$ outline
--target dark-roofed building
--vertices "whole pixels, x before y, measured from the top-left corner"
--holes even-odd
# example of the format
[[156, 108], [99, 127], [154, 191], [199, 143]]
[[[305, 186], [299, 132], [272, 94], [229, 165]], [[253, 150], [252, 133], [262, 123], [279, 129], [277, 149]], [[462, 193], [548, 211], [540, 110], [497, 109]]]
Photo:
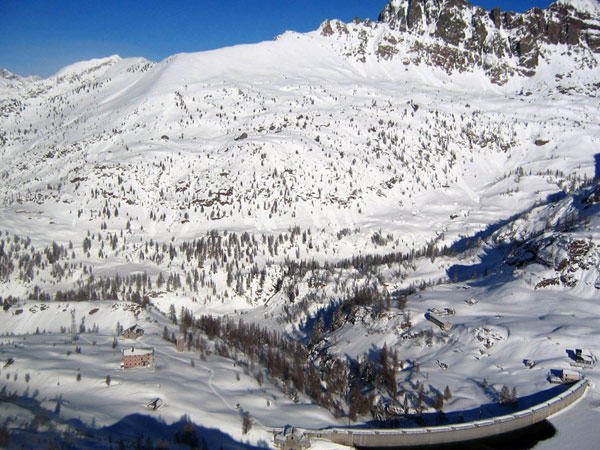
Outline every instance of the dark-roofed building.
[[310, 447], [310, 441], [308, 437], [302, 432], [296, 428], [288, 424], [281, 433], [276, 434], [274, 438], [274, 442], [276, 447], [282, 450], [302, 450]]
[[136, 339], [143, 336], [144, 334], [144, 330], [137, 324], [135, 324], [124, 331], [122, 335], [125, 338], [132, 339]]

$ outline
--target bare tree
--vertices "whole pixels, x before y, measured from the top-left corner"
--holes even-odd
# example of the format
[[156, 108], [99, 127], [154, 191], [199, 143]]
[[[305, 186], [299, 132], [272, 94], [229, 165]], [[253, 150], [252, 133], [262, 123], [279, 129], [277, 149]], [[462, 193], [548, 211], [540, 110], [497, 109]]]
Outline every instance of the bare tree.
[[251, 430], [252, 426], [252, 422], [250, 414], [246, 411], [241, 411], [242, 425], [242, 432], [244, 435], [248, 433]]

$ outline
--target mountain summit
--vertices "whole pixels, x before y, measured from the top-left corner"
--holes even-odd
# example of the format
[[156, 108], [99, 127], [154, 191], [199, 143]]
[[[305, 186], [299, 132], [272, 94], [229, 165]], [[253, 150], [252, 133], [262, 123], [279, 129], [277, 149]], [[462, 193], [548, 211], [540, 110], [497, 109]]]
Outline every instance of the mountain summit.
[[10, 80], [18, 80], [20, 77], [7, 70], [3, 68], [0, 68], [0, 78]]
[[[209, 229], [275, 231], [295, 226], [334, 230], [350, 229], [397, 230], [386, 218], [399, 218], [408, 223], [438, 223], [437, 228], [419, 238], [421, 244], [439, 234], [450, 240], [463, 232], [469, 209], [494, 209], [499, 201], [505, 213], [517, 213], [524, 203], [531, 204], [557, 188], [580, 184], [594, 173], [597, 100], [600, 90], [598, 44], [599, 17], [597, 4], [590, 2], [561, 2], [521, 14], [478, 8], [463, 0], [394, 0], [385, 7], [378, 21], [327, 21], [311, 33], [287, 32], [273, 41], [205, 52], [174, 55], [158, 63], [139, 58], [111, 57], [72, 64], [46, 80], [0, 83], [0, 212], [2, 220], [19, 228], [22, 219], [47, 214], [50, 222], [66, 227], [150, 229], [156, 238], [193, 237]], [[520, 184], [510, 176], [527, 172], [543, 186], [523, 189], [521, 202], [504, 202]]]
[[547, 10], [535, 8], [523, 13], [505, 12], [496, 7], [490, 11], [471, 5], [467, 0], [391, 0], [379, 15], [379, 22], [389, 27], [389, 33], [378, 43], [377, 54], [387, 60], [400, 52], [399, 46], [409, 46], [408, 59], [417, 63], [424, 62], [441, 67], [450, 72], [483, 68], [497, 84], [503, 84], [512, 76], [517, 74], [533, 76], [542, 62], [550, 60], [553, 53], [569, 54], [583, 67], [597, 67], [597, 56], [600, 52], [600, 5], [594, 0], [561, 0], [550, 5]]
[[[589, 341], [595, 355], [600, 354], [600, 124], [599, 17], [597, 4], [581, 1], [561, 2], [520, 14], [474, 7], [464, 0], [397, 1], [389, 2], [378, 21], [327, 21], [310, 33], [287, 32], [272, 41], [205, 52], [177, 54], [159, 62], [116, 56], [76, 63], [43, 80], [0, 80], [0, 327], [4, 366], [3, 410], [17, 418], [28, 404], [32, 414], [9, 428], [31, 431], [31, 442], [74, 419], [115, 425], [88, 434], [135, 439], [141, 411], [163, 401], [164, 431], [152, 435], [185, 443], [187, 414], [249, 443], [264, 446], [273, 428], [287, 424], [319, 430], [341, 426], [445, 424], [493, 419], [477, 414], [508, 414], [546, 398], [548, 373], [569, 366], [568, 354]], [[597, 422], [600, 371], [587, 369], [592, 391], [565, 424]], [[156, 370], [119, 370], [123, 347], [155, 347]], [[122, 331], [142, 326], [145, 334], [134, 342]], [[59, 407], [45, 426], [38, 420], [49, 405]], [[566, 441], [578, 431], [560, 426], [556, 439]], [[592, 448], [595, 437], [578, 447]]]

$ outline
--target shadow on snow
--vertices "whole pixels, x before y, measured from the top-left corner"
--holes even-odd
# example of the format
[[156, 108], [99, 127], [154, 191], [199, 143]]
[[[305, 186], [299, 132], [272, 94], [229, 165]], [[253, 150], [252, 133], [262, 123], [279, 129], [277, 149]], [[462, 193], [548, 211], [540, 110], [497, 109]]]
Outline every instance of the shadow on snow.
[[15, 423], [18, 416], [23, 416], [22, 412], [17, 413], [14, 417], [5, 413], [0, 416], [0, 427], [8, 432], [8, 448], [47, 449], [51, 448], [64, 449], [87, 449], [102, 450], [126, 448], [153, 449], [167, 448], [172, 449], [184, 449], [195, 448], [199, 449], [250, 450], [269, 447], [268, 442], [260, 442], [260, 447], [236, 441], [228, 435], [217, 429], [206, 428], [193, 423], [186, 415], [182, 416], [178, 422], [167, 424], [159, 417], [143, 414], [132, 414], [124, 417], [113, 425], [99, 428], [84, 423], [78, 419], [61, 419], [60, 414], [61, 399], [57, 399], [55, 411], [43, 408], [40, 402], [32, 397], [18, 395], [6, 392], [5, 387], [0, 393], [0, 404], [11, 404], [29, 411], [32, 417], [28, 424], [20, 427]]
[[[455, 264], [446, 270], [447, 277], [454, 282], [469, 282], [473, 287], [480, 286], [492, 287], [497, 284], [502, 284], [514, 278], [512, 273], [513, 267], [519, 265], [519, 261], [514, 261], [507, 265], [507, 259], [517, 248], [547, 231], [559, 232], [569, 230], [571, 226], [578, 224], [558, 223], [536, 235], [529, 236], [525, 241], [502, 242], [478, 252], [480, 263], [468, 265]], [[481, 243], [490, 237], [498, 230], [516, 220], [525, 217], [532, 209], [559, 202], [568, 195], [561, 191], [549, 195], [544, 203], [539, 204], [520, 213], [514, 215], [509, 218], [490, 225], [485, 229], [471, 236], [465, 237], [455, 242], [450, 248], [458, 254], [463, 253], [471, 249], [475, 250]], [[573, 204], [579, 217], [591, 216], [600, 212], [600, 204], [598, 200], [600, 196], [600, 154], [596, 154], [595, 158], [596, 168], [596, 177], [592, 185], [583, 188], [573, 195], [574, 200]], [[528, 261], [522, 260], [525, 265]]]

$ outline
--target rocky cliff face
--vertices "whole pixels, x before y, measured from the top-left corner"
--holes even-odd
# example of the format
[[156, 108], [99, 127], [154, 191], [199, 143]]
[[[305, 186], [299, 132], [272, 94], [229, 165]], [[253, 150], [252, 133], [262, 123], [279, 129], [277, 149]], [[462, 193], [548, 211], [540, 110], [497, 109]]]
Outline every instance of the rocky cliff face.
[[[424, 63], [439, 66], [450, 72], [483, 68], [495, 83], [502, 84], [515, 75], [533, 76], [543, 59], [549, 60], [551, 54], [557, 52], [569, 53], [580, 67], [597, 67], [600, 53], [600, 6], [596, 0], [561, 0], [554, 3], [545, 10], [534, 8], [524, 13], [504, 12], [497, 8], [490, 11], [471, 5], [467, 0], [391, 0], [380, 14], [378, 25], [389, 26], [389, 32], [382, 37], [376, 45], [375, 53], [379, 58], [388, 59], [403, 53], [398, 46], [404, 46], [406, 63]], [[373, 28], [373, 24], [366, 23], [367, 27]]]

